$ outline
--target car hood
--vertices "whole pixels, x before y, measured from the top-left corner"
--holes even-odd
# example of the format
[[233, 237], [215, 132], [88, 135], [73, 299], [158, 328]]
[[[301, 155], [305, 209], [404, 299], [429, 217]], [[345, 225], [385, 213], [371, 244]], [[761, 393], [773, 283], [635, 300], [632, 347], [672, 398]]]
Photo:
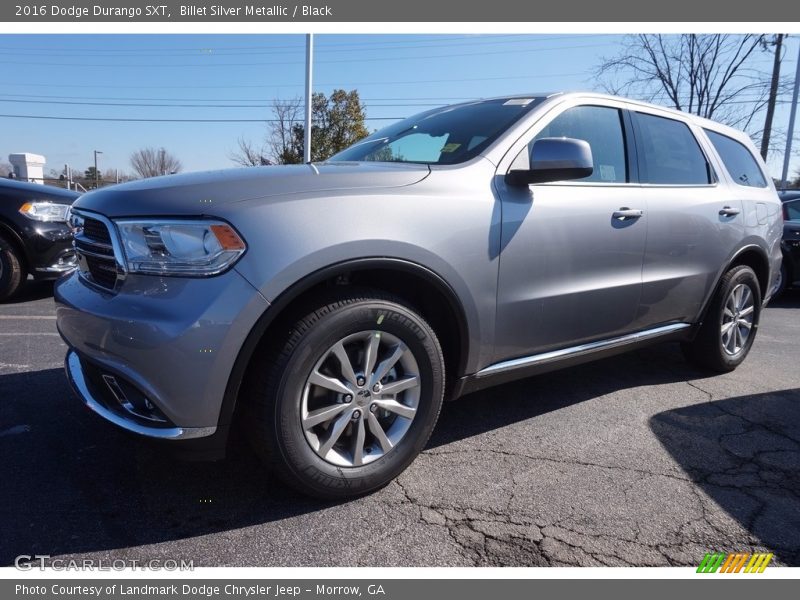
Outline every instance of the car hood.
[[174, 175], [146, 179], [108, 187], [85, 194], [75, 203], [74, 207], [95, 211], [110, 217], [121, 217], [213, 214], [215, 206], [248, 200], [295, 194], [332, 192], [341, 190], [371, 188], [375, 189], [408, 186], [425, 178], [431, 172], [427, 165], [378, 163], [322, 163], [310, 165], [267, 166]]

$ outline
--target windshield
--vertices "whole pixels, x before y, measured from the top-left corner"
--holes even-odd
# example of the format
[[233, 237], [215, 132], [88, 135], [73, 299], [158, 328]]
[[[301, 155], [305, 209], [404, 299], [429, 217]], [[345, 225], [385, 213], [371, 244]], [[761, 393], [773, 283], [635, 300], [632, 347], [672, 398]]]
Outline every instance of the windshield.
[[328, 161], [369, 161], [438, 164], [454, 164], [464, 162], [478, 155], [505, 131], [545, 98], [508, 98], [479, 101], [434, 109], [411, 117], [380, 130], [332, 157]]

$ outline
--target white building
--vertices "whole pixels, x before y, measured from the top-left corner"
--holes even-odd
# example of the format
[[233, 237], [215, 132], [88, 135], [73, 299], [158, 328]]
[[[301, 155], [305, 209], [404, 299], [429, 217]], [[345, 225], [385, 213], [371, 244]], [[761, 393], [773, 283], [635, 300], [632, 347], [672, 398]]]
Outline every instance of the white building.
[[27, 181], [42, 184], [44, 184], [44, 168], [46, 161], [45, 156], [29, 153], [13, 153], [8, 156], [9, 161], [13, 168], [16, 179], [23, 181]]

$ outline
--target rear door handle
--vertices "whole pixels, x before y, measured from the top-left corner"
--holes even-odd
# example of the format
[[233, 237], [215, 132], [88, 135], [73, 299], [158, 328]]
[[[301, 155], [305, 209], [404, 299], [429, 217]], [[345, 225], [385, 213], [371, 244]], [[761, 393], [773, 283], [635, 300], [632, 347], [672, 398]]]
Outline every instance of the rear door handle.
[[620, 221], [623, 221], [631, 219], [637, 219], [643, 216], [643, 210], [637, 209], [632, 209], [627, 207], [623, 207], [618, 210], [612, 213], [612, 217]]
[[735, 216], [741, 213], [741, 209], [728, 206], [724, 206], [719, 212], [719, 216]]

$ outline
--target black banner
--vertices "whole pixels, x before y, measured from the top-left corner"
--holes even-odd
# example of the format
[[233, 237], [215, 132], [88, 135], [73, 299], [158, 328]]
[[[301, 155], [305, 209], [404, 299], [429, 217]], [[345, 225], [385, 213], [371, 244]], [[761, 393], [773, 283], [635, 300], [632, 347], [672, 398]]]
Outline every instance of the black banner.
[[431, 2], [423, 0], [406, 0], [402, 2], [378, 2], [374, 0], [330, 0], [326, 2], [288, 3], [263, 3], [248, 1], [227, 1], [155, 0], [148, 5], [130, 0], [57, 0], [45, 2], [14, 2], [0, 5], [0, 21], [37, 23], [52, 22], [295, 22], [514, 22], [704, 22], [711, 23], [736, 22], [743, 23], [800, 21], [800, 3], [783, 0], [762, 0], [757, 3], [734, 0], [722, 3], [705, 0], [673, 0], [669, 2], [643, 2], [639, 0], [575, 0], [568, 2], [497, 0], [490, 2]]
[[708, 576], [698, 575], [696, 579], [650, 580], [591, 580], [513, 579], [490, 580], [438, 579], [278, 580], [225, 580], [213, 579], [185, 581], [159, 579], [151, 580], [80, 580], [74, 579], [52, 580], [0, 581], [0, 597], [5, 599], [54, 600], [125, 600], [185, 600], [201, 598], [208, 600], [260, 600], [290, 598], [301, 600], [354, 600], [358, 598], [381, 600], [402, 600], [426, 598], [450, 598], [459, 600], [514, 599], [542, 598], [554, 595], [581, 598], [611, 597], [618, 596], [629, 598], [646, 597], [650, 600], [670, 600], [714, 595], [729, 600], [752, 598], [755, 594], [783, 597], [794, 595], [796, 582], [786, 579], [772, 579], [756, 576], [744, 580], [740, 577], [714, 577], [714, 582]]

